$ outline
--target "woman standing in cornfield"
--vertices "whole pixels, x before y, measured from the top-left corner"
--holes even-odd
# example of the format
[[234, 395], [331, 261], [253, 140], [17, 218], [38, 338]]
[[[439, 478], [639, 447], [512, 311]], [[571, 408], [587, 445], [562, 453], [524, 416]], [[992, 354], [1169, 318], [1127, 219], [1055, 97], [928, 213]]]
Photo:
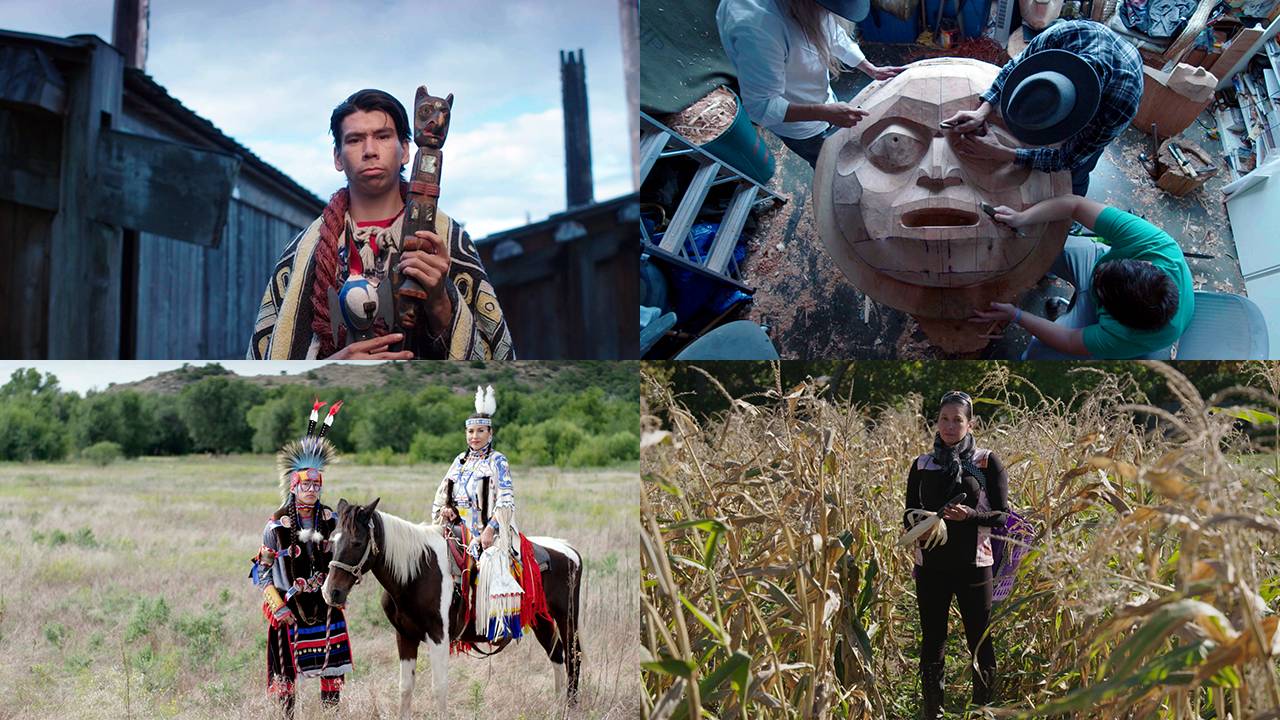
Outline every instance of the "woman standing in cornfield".
[[996, 676], [995, 652], [987, 632], [992, 603], [992, 532], [1005, 525], [1008, 491], [1006, 468], [992, 450], [977, 447], [972, 433], [973, 403], [968, 394], [951, 390], [940, 399], [933, 450], [918, 457], [911, 465], [907, 483], [905, 523], [908, 530], [907, 539], [914, 542], [915, 561], [914, 573], [921, 626], [920, 669], [922, 680], [922, 717], [931, 720], [941, 718], [944, 701], [944, 652], [947, 635], [947, 621], [952, 598], [957, 600], [972, 661], [972, 704], [982, 706], [992, 701]]

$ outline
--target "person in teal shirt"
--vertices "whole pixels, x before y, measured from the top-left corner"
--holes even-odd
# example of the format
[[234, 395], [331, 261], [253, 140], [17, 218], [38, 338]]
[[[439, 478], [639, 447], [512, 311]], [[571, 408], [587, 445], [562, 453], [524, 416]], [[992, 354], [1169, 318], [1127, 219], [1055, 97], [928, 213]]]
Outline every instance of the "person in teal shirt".
[[1051, 272], [1077, 289], [1071, 310], [1054, 322], [1005, 303], [992, 303], [990, 309], [974, 313], [973, 322], [1006, 321], [1023, 327], [1034, 337], [1021, 359], [1169, 359], [1172, 346], [1187, 328], [1195, 311], [1192, 277], [1181, 248], [1169, 234], [1141, 218], [1083, 197], [1072, 195], [1045, 200], [1019, 212], [1003, 206], [996, 208], [995, 219], [1015, 228], [1070, 218], [1093, 230], [1111, 245], [1070, 235]]

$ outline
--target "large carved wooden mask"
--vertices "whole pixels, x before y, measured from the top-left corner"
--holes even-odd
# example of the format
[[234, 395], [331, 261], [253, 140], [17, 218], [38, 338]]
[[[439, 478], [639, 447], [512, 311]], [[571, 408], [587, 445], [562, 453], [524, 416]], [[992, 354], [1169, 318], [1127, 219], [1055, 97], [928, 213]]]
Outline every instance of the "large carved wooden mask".
[[[965, 158], [957, 154], [938, 123], [956, 112], [976, 108], [978, 94], [989, 87], [999, 68], [976, 60], [950, 58], [918, 61], [895, 79], [870, 85], [852, 101], [870, 113], [859, 124], [831, 136], [823, 153], [837, 152], [830, 181], [835, 223], [850, 251], [869, 268], [912, 285], [953, 288], [977, 285], [1010, 272], [1034, 253], [1048, 227], [1032, 225], [1021, 238], [980, 211], [982, 203], [1023, 208], [1053, 195], [1051, 175], [1017, 165]], [[1013, 148], [1023, 146], [999, 124], [994, 112], [989, 130], [1001, 144]]]

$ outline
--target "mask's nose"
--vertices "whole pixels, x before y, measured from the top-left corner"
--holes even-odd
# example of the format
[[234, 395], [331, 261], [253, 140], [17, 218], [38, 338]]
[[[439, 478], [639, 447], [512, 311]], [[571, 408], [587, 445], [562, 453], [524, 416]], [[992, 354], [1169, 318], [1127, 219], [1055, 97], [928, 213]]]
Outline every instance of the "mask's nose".
[[924, 162], [918, 171], [917, 184], [933, 192], [940, 192], [948, 187], [962, 184], [963, 181], [957, 159], [945, 137], [935, 137], [932, 141]]

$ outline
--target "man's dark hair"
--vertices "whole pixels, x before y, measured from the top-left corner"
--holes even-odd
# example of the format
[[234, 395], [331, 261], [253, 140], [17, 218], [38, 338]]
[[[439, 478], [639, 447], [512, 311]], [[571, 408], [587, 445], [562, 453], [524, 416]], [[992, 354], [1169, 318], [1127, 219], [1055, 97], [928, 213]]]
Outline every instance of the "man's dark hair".
[[358, 110], [368, 112], [382, 110], [391, 118], [395, 126], [397, 135], [403, 142], [409, 142], [411, 137], [408, 117], [404, 106], [393, 96], [383, 91], [375, 89], [363, 89], [353, 94], [333, 110], [330, 122], [330, 129], [334, 139], [335, 149], [341, 146], [342, 123], [345, 118]]
[[1093, 270], [1093, 289], [1100, 304], [1118, 321], [1124, 325], [1139, 330], [1156, 330], [1167, 325], [1179, 308], [1179, 291], [1172, 278], [1150, 262], [1130, 259], [1121, 259], [1098, 264]]

